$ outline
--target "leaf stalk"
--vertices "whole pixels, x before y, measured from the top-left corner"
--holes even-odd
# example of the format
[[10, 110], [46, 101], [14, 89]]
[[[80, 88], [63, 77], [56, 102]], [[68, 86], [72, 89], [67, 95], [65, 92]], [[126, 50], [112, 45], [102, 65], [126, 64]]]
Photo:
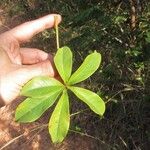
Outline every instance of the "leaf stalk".
[[58, 22], [58, 16], [54, 16], [54, 26], [56, 34], [56, 40], [57, 50], [58, 50], [60, 46], [59, 45], [59, 35]]

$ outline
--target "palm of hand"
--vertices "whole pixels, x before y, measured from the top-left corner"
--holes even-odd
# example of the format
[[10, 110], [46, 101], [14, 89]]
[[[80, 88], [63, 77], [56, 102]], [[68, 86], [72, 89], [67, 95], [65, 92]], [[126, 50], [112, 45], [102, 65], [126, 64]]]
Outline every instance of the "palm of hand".
[[[32, 48], [22, 48], [21, 49], [20, 44], [27, 41], [33, 37], [33, 36], [39, 32], [43, 31], [44, 29], [52, 27], [54, 23], [54, 15], [48, 15], [44, 17], [31, 22], [25, 23], [9, 31], [8, 31], [0, 36], [0, 68], [1, 68], [0, 73], [0, 96], [4, 102], [5, 104], [9, 103], [13, 100], [18, 97], [21, 89], [23, 85], [35, 76], [42, 75], [47, 75], [54, 76], [55, 72], [52, 61], [52, 57], [46, 53], [38, 49]], [[37, 26], [37, 28], [34, 27]]]

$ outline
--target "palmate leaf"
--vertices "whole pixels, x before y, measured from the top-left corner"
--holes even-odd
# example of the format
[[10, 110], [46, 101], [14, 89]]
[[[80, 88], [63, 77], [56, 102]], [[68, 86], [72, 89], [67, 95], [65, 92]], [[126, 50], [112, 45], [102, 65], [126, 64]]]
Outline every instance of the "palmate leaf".
[[66, 136], [67, 135], [70, 123], [70, 119], [69, 106], [69, 102], [68, 95], [66, 90], [64, 90], [62, 95], [56, 106], [54, 111], [53, 112], [49, 122], [49, 132], [51, 136], [51, 138], [54, 144], [55, 143], [62, 142], [63, 140]]
[[87, 56], [83, 63], [71, 77], [72, 67], [72, 54], [71, 50], [67, 47], [61, 47], [57, 52], [54, 58], [54, 62], [58, 72], [64, 82], [64, 85], [56, 79], [46, 76], [42, 76], [36, 77], [28, 82], [23, 88], [20, 94], [29, 97], [18, 106], [16, 110], [15, 117], [16, 121], [23, 122], [32, 122], [36, 120], [51, 106], [52, 106], [62, 91], [63, 91], [62, 95], [59, 100], [53, 112], [49, 122], [49, 132], [51, 136], [53, 143], [58, 143], [63, 141], [67, 134], [69, 129], [70, 122], [69, 101], [67, 91], [69, 89], [80, 99], [84, 102], [97, 114], [101, 116], [104, 114], [105, 108], [105, 104], [101, 98], [96, 94], [88, 90], [82, 88], [69, 86], [82, 81], [86, 79], [94, 73], [98, 68], [100, 64], [101, 60], [101, 56], [99, 53], [95, 52]]
[[100, 53], [95, 52], [87, 56], [82, 64], [77, 70], [77, 72], [76, 70], [74, 74], [73, 72], [73, 74], [70, 78], [68, 82], [69, 85], [72, 85], [80, 82], [86, 79], [92, 75], [98, 68], [100, 64], [101, 60], [101, 56]]
[[23, 88], [21, 92], [21, 95], [28, 96], [26, 97], [31, 97], [36, 98], [41, 97], [45, 96], [44, 97], [48, 94], [55, 92], [55, 89], [57, 92], [57, 89], [61, 89], [65, 86], [62, 84], [57, 80], [53, 78], [46, 76], [38, 76], [40, 77], [36, 77], [29, 81]]
[[52, 106], [55, 101], [61, 92], [62, 92], [63, 88], [61, 87], [57, 87], [57, 89], [53, 90], [53, 87], [51, 87], [51, 91], [52, 90], [49, 94], [44, 97], [36, 98], [28, 98], [19, 105], [16, 110], [15, 117], [16, 121], [23, 122], [32, 122], [36, 120], [51, 106]]
[[59, 72], [59, 74], [65, 83], [67, 82], [71, 75], [72, 69], [72, 53], [70, 49], [68, 47], [64, 46], [64, 47], [58, 49], [58, 50], [54, 58], [54, 62], [58, 72]]
[[78, 87], [69, 87], [70, 90], [81, 100], [89, 106], [92, 111], [93, 111], [97, 114], [101, 116], [104, 114], [105, 110], [105, 104], [103, 100], [95, 93], [86, 89]]

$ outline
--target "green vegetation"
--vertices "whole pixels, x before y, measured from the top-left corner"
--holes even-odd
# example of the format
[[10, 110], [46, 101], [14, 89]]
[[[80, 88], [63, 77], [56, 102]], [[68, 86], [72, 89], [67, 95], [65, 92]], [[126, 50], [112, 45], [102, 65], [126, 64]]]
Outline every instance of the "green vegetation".
[[[99, 142], [95, 145], [95, 149], [102, 145], [108, 149], [149, 149], [148, 144], [150, 141], [150, 127], [149, 129], [150, 120], [150, 74], [150, 2], [145, 0], [100, 0], [102, 1], [94, 0], [93, 1], [87, 0], [65, 1], [41, 0], [37, 1], [33, 0], [24, 1], [15, 0], [1, 0], [0, 4], [5, 6], [6, 4], [11, 6], [8, 10], [8, 15], [15, 16], [19, 14], [24, 21], [33, 19], [49, 13], [61, 13], [63, 20], [60, 26], [60, 45], [68, 45], [72, 49], [75, 56], [73, 59], [74, 63], [73, 72], [77, 69], [87, 54], [91, 53], [91, 50], [95, 49], [102, 54], [102, 64], [95, 74], [83, 83], [80, 86], [90, 89], [100, 95], [107, 105], [106, 108], [106, 112], [103, 119], [101, 120], [95, 115], [85, 108], [86, 107], [77, 101], [74, 100], [76, 99], [72, 94], [71, 113], [76, 113], [79, 115], [73, 115], [71, 119], [73, 120], [71, 126], [72, 130], [80, 131], [82, 133], [86, 133], [104, 142]], [[54, 32], [49, 29], [38, 36], [32, 41], [32, 45], [49, 52], [54, 53], [56, 49], [54, 42], [55, 36]]]

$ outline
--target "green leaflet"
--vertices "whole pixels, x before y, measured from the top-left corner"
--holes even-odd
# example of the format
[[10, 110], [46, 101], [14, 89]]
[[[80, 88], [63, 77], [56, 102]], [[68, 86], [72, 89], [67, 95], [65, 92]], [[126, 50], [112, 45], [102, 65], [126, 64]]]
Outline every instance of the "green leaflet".
[[59, 95], [62, 91], [63, 89], [59, 87], [60, 88], [54, 89], [56, 90], [52, 92], [48, 95], [44, 97], [38, 98], [28, 98], [19, 105], [16, 110], [15, 117], [16, 121], [23, 122], [32, 122], [36, 120], [51, 106], [52, 106], [55, 101]]
[[71, 51], [68, 47], [64, 46], [66, 47], [59, 48], [54, 58], [54, 62], [58, 72], [59, 72], [59, 74], [65, 83], [67, 82], [71, 75], [72, 69], [72, 53]]
[[52, 93], [56, 91], [54, 90], [60, 89], [58, 88], [62, 88], [65, 86], [62, 84], [57, 80], [53, 78], [46, 76], [38, 76], [40, 77], [36, 77], [29, 81], [23, 88], [21, 92], [21, 96], [22, 95], [29, 97], [33, 97], [36, 98], [41, 97], [45, 96], [44, 97], [48, 94], [52, 92]]
[[49, 122], [49, 132], [51, 136], [52, 141], [55, 143], [62, 142], [63, 140], [66, 136], [69, 128], [70, 122], [69, 104], [69, 102], [68, 95], [66, 90], [64, 90], [62, 95], [56, 106], [54, 111], [53, 112]]
[[92, 110], [97, 114], [101, 116], [104, 114], [105, 110], [105, 104], [103, 100], [95, 93], [86, 89], [78, 87], [69, 87], [70, 90], [80, 99], [89, 106], [91, 110]]
[[77, 70], [77, 72], [76, 70], [74, 74], [73, 72], [73, 74], [70, 78], [68, 84], [71, 85], [78, 83], [86, 79], [92, 75], [98, 68], [100, 64], [101, 60], [101, 56], [100, 53], [95, 52], [87, 56], [82, 64]]

